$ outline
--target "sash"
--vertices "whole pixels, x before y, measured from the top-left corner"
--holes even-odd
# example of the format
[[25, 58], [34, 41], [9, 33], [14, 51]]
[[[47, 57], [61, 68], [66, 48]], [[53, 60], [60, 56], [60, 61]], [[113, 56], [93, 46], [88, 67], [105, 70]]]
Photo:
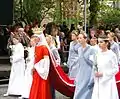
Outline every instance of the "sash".
[[90, 48], [89, 44], [87, 47], [83, 52], [83, 57], [87, 64], [91, 66], [92, 68], [92, 64], [88, 61], [89, 60], [84, 57], [84, 53], [86, 53]]

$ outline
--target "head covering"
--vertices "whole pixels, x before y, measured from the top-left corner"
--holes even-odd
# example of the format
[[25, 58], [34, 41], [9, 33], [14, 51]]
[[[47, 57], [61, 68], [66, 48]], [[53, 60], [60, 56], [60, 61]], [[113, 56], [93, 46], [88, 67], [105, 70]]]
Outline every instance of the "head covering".
[[110, 33], [112, 31], [108, 30], [107, 29], [106, 33]]
[[38, 35], [42, 32], [43, 32], [42, 28], [32, 28], [32, 30], [34, 34], [38, 34]]
[[47, 43], [46, 39], [43, 33], [44, 32], [40, 32], [40, 30], [38, 34], [35, 34], [31, 37], [36, 37], [40, 39], [37, 45], [37, 46], [44, 45], [49, 48], [48, 44]]
[[24, 32], [24, 28], [18, 28], [19, 33], [20, 32]]
[[109, 38], [105, 35], [101, 35], [103, 36], [98, 37], [98, 41], [109, 41]]

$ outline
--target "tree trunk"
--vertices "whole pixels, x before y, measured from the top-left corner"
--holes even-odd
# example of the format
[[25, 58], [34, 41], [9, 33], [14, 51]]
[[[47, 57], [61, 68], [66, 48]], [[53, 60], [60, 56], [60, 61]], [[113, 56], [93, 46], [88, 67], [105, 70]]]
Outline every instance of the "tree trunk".
[[90, 0], [90, 8], [89, 6], [90, 14], [90, 22], [89, 20], [90, 27], [95, 27], [97, 24], [97, 14], [99, 10], [99, 0]]

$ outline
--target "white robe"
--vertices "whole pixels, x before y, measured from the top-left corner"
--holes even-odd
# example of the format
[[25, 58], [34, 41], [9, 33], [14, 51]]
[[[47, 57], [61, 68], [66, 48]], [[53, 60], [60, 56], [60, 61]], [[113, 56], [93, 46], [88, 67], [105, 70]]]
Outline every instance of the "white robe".
[[118, 67], [117, 58], [115, 54], [110, 50], [109, 50], [105, 52], [101, 52], [97, 54], [96, 62], [97, 62], [98, 71], [102, 73], [103, 73], [103, 77], [97, 78], [96, 76], [95, 79], [95, 83], [92, 95], [92, 99], [119, 99], [118, 97], [118, 93], [116, 85], [115, 75], [118, 71]]
[[24, 53], [24, 48], [21, 43], [19, 43], [17, 44], [12, 46], [12, 48], [13, 52], [11, 58], [10, 56], [11, 64], [12, 64], [11, 71], [10, 75], [8, 88], [7, 93], [9, 95], [21, 95], [23, 90], [23, 81], [25, 69]]
[[32, 83], [33, 78], [32, 75], [32, 71], [34, 64], [34, 47], [29, 48], [27, 49], [28, 53], [28, 56], [26, 60], [27, 64], [26, 62], [26, 67], [24, 79], [24, 83], [23, 87], [24, 87], [22, 95], [22, 97], [27, 98], [29, 98], [29, 95]]

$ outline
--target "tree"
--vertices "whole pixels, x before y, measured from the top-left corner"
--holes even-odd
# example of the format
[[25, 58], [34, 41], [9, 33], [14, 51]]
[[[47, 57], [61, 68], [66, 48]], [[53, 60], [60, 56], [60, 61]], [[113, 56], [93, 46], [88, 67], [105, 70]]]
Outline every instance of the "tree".
[[[24, 21], [26, 22], [24, 23], [29, 23], [36, 19], [40, 22], [44, 19], [47, 14], [51, 12], [50, 11], [53, 7], [54, 9], [54, 1], [52, 0], [23, 0], [22, 5], [21, 7], [21, 0], [15, 0], [14, 7], [15, 5], [15, 11], [14, 9], [15, 13], [15, 17], [16, 19], [20, 19]], [[22, 9], [22, 18], [20, 13], [21, 12]]]
[[100, 0], [90, 0], [90, 5], [89, 9], [90, 13], [90, 18], [89, 22], [90, 26], [96, 26], [97, 22], [97, 18], [99, 10]]
[[113, 24], [117, 24], [115, 25], [120, 24], [120, 16], [119, 18], [120, 14], [120, 6], [118, 6], [119, 4], [117, 4], [118, 2], [119, 1], [120, 4], [120, 0], [112, 0], [111, 1], [107, 0], [104, 0], [101, 2], [100, 9], [98, 17], [98, 21], [103, 23], [106, 24], [110, 25]]
[[76, 23], [78, 11], [78, 0], [56, 0], [56, 6], [54, 12], [54, 18], [56, 23], [60, 23], [64, 21], [66, 21], [67, 24]]

